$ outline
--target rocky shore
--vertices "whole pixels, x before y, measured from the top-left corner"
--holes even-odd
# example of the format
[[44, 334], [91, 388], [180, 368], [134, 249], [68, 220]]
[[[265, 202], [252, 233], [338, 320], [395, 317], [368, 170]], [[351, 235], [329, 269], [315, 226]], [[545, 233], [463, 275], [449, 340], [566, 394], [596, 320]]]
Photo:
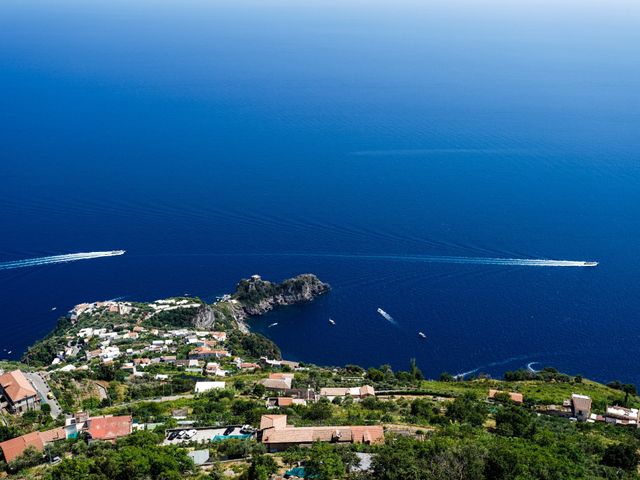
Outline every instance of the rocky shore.
[[330, 290], [330, 285], [321, 281], [314, 274], [302, 274], [278, 284], [263, 280], [259, 275], [255, 275], [248, 279], [241, 280], [238, 284], [232, 299], [238, 302], [244, 312], [249, 316], [259, 316], [277, 307], [309, 302]]

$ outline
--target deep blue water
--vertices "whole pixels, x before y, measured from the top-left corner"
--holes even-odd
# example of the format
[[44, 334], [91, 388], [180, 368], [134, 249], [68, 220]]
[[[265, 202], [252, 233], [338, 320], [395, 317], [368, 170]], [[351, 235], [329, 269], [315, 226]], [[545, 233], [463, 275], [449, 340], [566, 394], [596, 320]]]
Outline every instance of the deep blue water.
[[[640, 381], [640, 374], [631, 361], [637, 356], [640, 327], [640, 8], [631, 2], [519, 2], [429, 1], [425, 2], [297, 1], [75, 1], [3, 0], [0, 7], [0, 261], [87, 251], [127, 249], [126, 256], [0, 271], [0, 345], [14, 358], [53, 327], [59, 313], [80, 302], [118, 297], [146, 300], [187, 292], [208, 299], [233, 290], [237, 279], [256, 273], [273, 281], [310, 271], [332, 284], [333, 292], [310, 305], [280, 310], [254, 322], [254, 328], [274, 338], [288, 358], [331, 364], [391, 365], [405, 369], [412, 356], [428, 376], [477, 370], [496, 374], [534, 362], [602, 380]], [[439, 255], [600, 261], [596, 269], [429, 263], [374, 255]], [[390, 324], [375, 312], [381, 306], [398, 324]], [[416, 337], [420, 329], [429, 336], [425, 342]]]

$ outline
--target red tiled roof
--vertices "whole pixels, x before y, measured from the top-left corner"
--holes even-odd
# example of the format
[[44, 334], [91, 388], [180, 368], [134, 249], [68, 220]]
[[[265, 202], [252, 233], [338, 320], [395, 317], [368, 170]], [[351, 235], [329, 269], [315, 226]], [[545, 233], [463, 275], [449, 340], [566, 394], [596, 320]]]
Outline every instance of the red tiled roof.
[[44, 451], [44, 444], [37, 431], [28, 434], [5, 441], [0, 444], [0, 448], [2, 449], [6, 462], [9, 463], [21, 455], [29, 446], [33, 446], [37, 451]]
[[26, 398], [31, 397], [36, 395], [36, 392], [22, 372], [19, 370], [15, 370], [0, 376], [0, 384], [4, 390], [6, 396], [14, 403], [18, 402]]
[[39, 451], [43, 451], [45, 444], [58, 440], [64, 440], [66, 436], [64, 428], [58, 428], [42, 432], [33, 432], [0, 443], [0, 449], [2, 449], [5, 459], [8, 464], [24, 453], [27, 448], [31, 446]]
[[310, 427], [295, 427], [287, 424], [287, 415], [263, 415], [261, 419], [262, 443], [271, 444], [298, 443], [311, 443], [315, 441], [365, 443], [375, 444], [384, 442], [384, 432], [382, 426], [332, 426]]
[[276, 428], [278, 429], [283, 428], [287, 428], [287, 415], [264, 415], [261, 417], [260, 428], [262, 430], [272, 428]]
[[116, 416], [114, 417], [98, 417], [90, 418], [88, 422], [88, 426], [87, 430], [93, 440], [112, 440], [130, 434], [132, 429], [132, 416]]

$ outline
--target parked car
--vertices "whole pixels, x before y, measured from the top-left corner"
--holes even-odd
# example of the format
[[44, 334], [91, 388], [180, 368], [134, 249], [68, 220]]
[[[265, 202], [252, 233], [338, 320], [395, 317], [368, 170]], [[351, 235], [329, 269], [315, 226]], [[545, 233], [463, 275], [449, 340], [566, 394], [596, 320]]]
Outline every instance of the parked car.
[[255, 430], [253, 426], [246, 424], [248, 425], [243, 425], [240, 431], [241, 434], [251, 434], [255, 432]]
[[174, 431], [170, 433], [167, 438], [169, 441], [173, 440], [178, 436], [179, 432]]
[[223, 434], [225, 436], [229, 435], [233, 432], [235, 428], [234, 426], [231, 426], [226, 428]]
[[185, 439], [189, 439], [196, 435], [197, 434], [197, 430], [195, 429], [191, 429], [186, 432]]

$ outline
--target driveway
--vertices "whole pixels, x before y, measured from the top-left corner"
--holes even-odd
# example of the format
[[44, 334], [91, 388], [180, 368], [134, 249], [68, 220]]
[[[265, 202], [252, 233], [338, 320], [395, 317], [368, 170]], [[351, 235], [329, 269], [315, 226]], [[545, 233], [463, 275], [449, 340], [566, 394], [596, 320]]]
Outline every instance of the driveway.
[[51, 392], [51, 390], [46, 382], [39, 373], [24, 372], [25, 375], [30, 382], [33, 386], [40, 396], [43, 402], [47, 403], [51, 408], [51, 414], [52, 418], [56, 418], [62, 413], [62, 409], [55, 397], [51, 399], [46, 396]]

